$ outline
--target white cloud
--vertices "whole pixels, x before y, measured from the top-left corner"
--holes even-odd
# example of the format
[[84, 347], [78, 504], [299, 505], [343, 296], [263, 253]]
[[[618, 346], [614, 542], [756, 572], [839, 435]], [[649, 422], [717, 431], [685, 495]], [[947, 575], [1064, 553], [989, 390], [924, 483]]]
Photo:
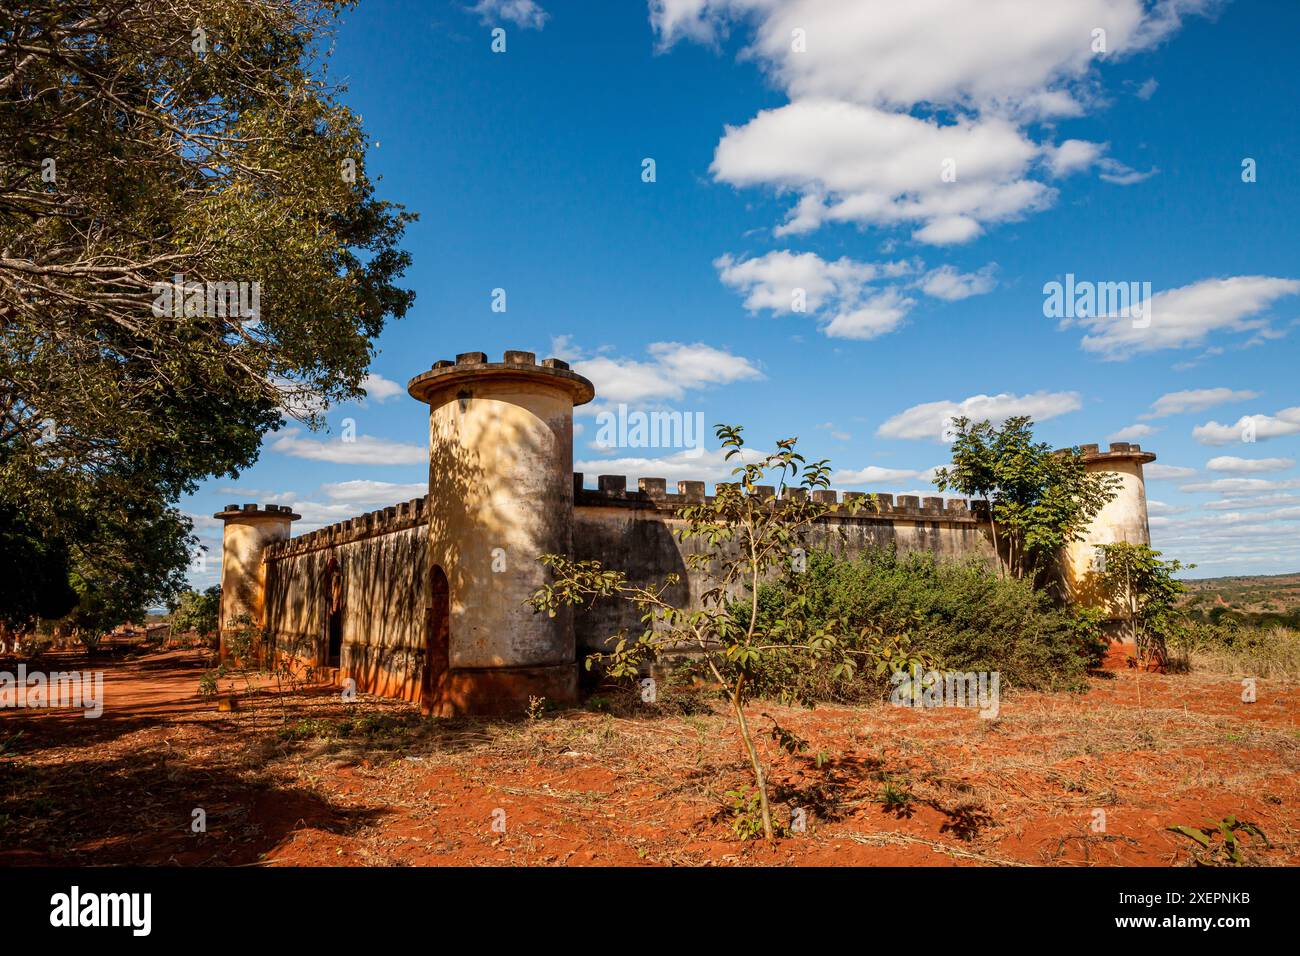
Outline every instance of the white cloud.
[[[624, 403], [649, 402], [680, 399], [689, 391], [741, 381], [764, 378], [760, 370], [750, 359], [701, 343], [656, 342], [647, 347], [651, 359], [642, 361], [598, 355], [574, 361], [573, 369], [591, 380], [602, 403]], [[560, 340], [567, 350], [573, 347], [565, 340]], [[592, 406], [582, 406], [590, 414]]]
[[1144, 479], [1149, 480], [1174, 480], [1193, 477], [1197, 474], [1197, 470], [1189, 467], [1166, 465], [1168, 464], [1156, 463], [1145, 465], [1143, 469]]
[[977, 273], [961, 273], [948, 265], [917, 276], [925, 266], [920, 260], [873, 263], [846, 258], [828, 261], [811, 252], [799, 253], [778, 249], [758, 257], [738, 259], [726, 253], [714, 261], [722, 283], [744, 296], [744, 306], [751, 312], [766, 310], [776, 314], [795, 314], [801, 299], [802, 310], [816, 319], [823, 334], [835, 338], [871, 339], [902, 327], [916, 302], [906, 291], [915, 288], [932, 297], [952, 301], [990, 291], [995, 284], [992, 263]]
[[[1105, 28], [1108, 60], [1148, 48], [1178, 28], [1182, 16], [1211, 6], [1202, 0], [1169, 0], [1144, 5], [1143, 0], [998, 0], [766, 0], [651, 0], [651, 23], [662, 41], [669, 44], [678, 39], [713, 40], [728, 20], [749, 19], [754, 25], [754, 40], [746, 55], [760, 60], [792, 98], [828, 97], [904, 110], [921, 103], [984, 110], [1007, 110], [1036, 115], [1076, 113], [1087, 94], [1075, 85], [1092, 70], [1092, 30]], [[792, 52], [793, 30], [806, 30], [807, 53]]]
[[1044, 147], [1044, 154], [1048, 168], [1054, 176], [1061, 177], [1090, 168], [1103, 155], [1106, 145], [1077, 139], [1063, 141], [1059, 146], [1049, 144]]
[[913, 480], [920, 477], [920, 472], [912, 469], [894, 469], [875, 466], [870, 466], [857, 470], [844, 469], [835, 471], [831, 477], [832, 484], [839, 486], [858, 486], [871, 484], [894, 485], [904, 480]]
[[1268, 507], [1279, 505], [1289, 506], [1295, 504], [1300, 506], [1300, 495], [1286, 492], [1278, 493], [1261, 493], [1251, 497], [1227, 497], [1219, 500], [1203, 503], [1202, 508], [1206, 510], [1232, 510]]
[[1154, 419], [1184, 413], [1202, 411], [1221, 404], [1249, 400], [1259, 397], [1257, 392], [1220, 387], [1177, 391], [1160, 396], [1151, 406], [1150, 411], [1138, 417], [1145, 419]]
[[406, 388], [397, 382], [388, 379], [380, 375], [372, 373], [366, 376], [362, 384], [367, 394], [367, 399], [382, 403], [394, 397], [406, 394]]
[[471, 12], [478, 14], [485, 25], [494, 25], [503, 20], [513, 23], [521, 28], [542, 29], [550, 15], [533, 0], [478, 0], [475, 6], [471, 8]]
[[1222, 478], [1204, 482], [1198, 482], [1180, 486], [1181, 491], [1190, 493], [1207, 492], [1230, 494], [1250, 494], [1277, 491], [1300, 487], [1300, 479], [1292, 479], [1276, 480], [1248, 478]]
[[1267, 320], [1259, 317], [1275, 300], [1300, 293], [1300, 280], [1259, 276], [1240, 276], [1226, 279], [1209, 279], [1158, 293], [1146, 304], [1148, 321], [1139, 322], [1133, 318], [1117, 315], [1085, 317], [1063, 322], [1063, 326], [1078, 324], [1087, 331], [1080, 344], [1087, 351], [1099, 353], [1106, 359], [1126, 359], [1136, 354], [1164, 349], [1188, 348], [1201, 345], [1211, 334], [1255, 332], [1254, 341], [1276, 336]]
[[353, 480], [344, 482], [325, 484], [321, 489], [332, 501], [343, 502], [361, 508], [372, 507], [384, 507], [426, 495], [428, 491], [428, 482], [398, 483], [369, 480]]
[[1249, 459], [1232, 456], [1221, 456], [1210, 459], [1205, 466], [1212, 471], [1241, 474], [1283, 471], [1292, 467], [1295, 463], [1295, 459], [1283, 458]]
[[343, 441], [341, 437], [318, 440], [302, 437], [299, 428], [289, 428], [270, 444], [271, 450], [297, 458], [341, 464], [361, 464], [378, 466], [427, 464], [429, 457], [428, 447], [398, 442], [366, 435], [356, 435], [354, 441]]
[[996, 287], [995, 266], [987, 266], [975, 273], [961, 273], [952, 265], [945, 265], [930, 271], [920, 280], [919, 287], [926, 295], [948, 301], [956, 301], [990, 292]]
[[[948, 124], [833, 100], [802, 100], [760, 113], [743, 127], [728, 127], [716, 150], [711, 170], [717, 180], [736, 186], [768, 186], [800, 195], [777, 235], [808, 233], [828, 221], [883, 226], [912, 225], [916, 240], [937, 245], [964, 243], [982, 233], [984, 223], [1005, 221], [1050, 204], [1056, 193], [1026, 175], [1040, 151], [1006, 119], [961, 120]], [[957, 180], [945, 182], [942, 177], [945, 162], [952, 162]]]
[[890, 438], [925, 439], [944, 441], [943, 434], [951, 418], [963, 416], [975, 421], [989, 420], [996, 426], [1015, 416], [1028, 416], [1039, 422], [1079, 409], [1083, 405], [1077, 392], [1039, 392], [1021, 396], [1005, 393], [992, 396], [984, 395], [971, 396], [957, 403], [949, 400], [926, 403], [911, 407], [887, 420], [877, 430], [878, 436]]
[[1250, 437], [1258, 441], [1300, 433], [1300, 405], [1280, 410], [1273, 416], [1262, 414], [1243, 416], [1233, 425], [1226, 425], [1213, 421], [1194, 427], [1192, 435], [1199, 443], [1207, 445], [1225, 445], [1246, 441]]
[[665, 478], [670, 484], [669, 491], [676, 491], [671, 483], [682, 480], [698, 480], [710, 483], [733, 480], [733, 471], [742, 461], [748, 463], [761, 459], [765, 453], [750, 449], [743, 450], [742, 454], [727, 460], [723, 449], [686, 449], [659, 458], [629, 457], [610, 459], [591, 459], [574, 462], [574, 471], [581, 473], [593, 483], [598, 475], [625, 475], [628, 479], [628, 488], [635, 489], [636, 478], [651, 477]]
[[1107, 441], [1122, 442], [1143, 439], [1159, 432], [1160, 428], [1144, 424], [1134, 424], [1125, 427], [1107, 436]]
[[[1177, 29], [1183, 16], [1213, 6], [1213, 0], [725, 0], [650, 0], [650, 19], [662, 49], [681, 39], [715, 44], [733, 24], [746, 27], [753, 38], [740, 56], [757, 62], [790, 99], [789, 105], [760, 113], [744, 126], [728, 128], [715, 155], [713, 173], [720, 182], [795, 192], [799, 198], [781, 232], [807, 232], [825, 222], [850, 222], [878, 226], [912, 225], [915, 240], [938, 245], [970, 241], [990, 224], [1010, 220], [1051, 204], [1056, 192], [1030, 175], [1037, 168], [1062, 174], [1095, 165], [1109, 181], [1124, 183], [1147, 177], [1102, 154], [1103, 146], [1073, 141], [1058, 147], [1041, 147], [1020, 130], [1026, 123], [1051, 117], [1078, 116], [1100, 101], [1094, 64], [1149, 48]], [[956, 182], [939, 179], [943, 160], [956, 159]], [[1093, 52], [1094, 29], [1105, 30], [1106, 51]]]
[[1145, 101], [1151, 99], [1158, 88], [1159, 82], [1153, 77], [1143, 82], [1135, 93], [1138, 98]]

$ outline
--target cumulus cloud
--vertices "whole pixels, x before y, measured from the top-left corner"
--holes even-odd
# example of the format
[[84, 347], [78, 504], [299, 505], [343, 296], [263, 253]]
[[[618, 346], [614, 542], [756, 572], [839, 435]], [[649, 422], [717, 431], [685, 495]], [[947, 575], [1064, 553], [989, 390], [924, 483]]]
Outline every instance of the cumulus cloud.
[[988, 420], [997, 427], [1014, 416], [1028, 416], [1038, 423], [1081, 408], [1082, 404], [1078, 392], [1040, 392], [1025, 395], [1003, 394], [971, 396], [959, 402], [949, 400], [926, 403], [913, 406], [885, 421], [877, 430], [877, 435], [888, 438], [923, 439], [945, 442], [944, 433], [953, 417], [965, 417], [975, 421]]
[[1197, 470], [1189, 467], [1168, 465], [1156, 462], [1144, 466], [1143, 472], [1145, 480], [1175, 480], [1193, 477], [1197, 474]]
[[[755, 362], [730, 352], [701, 343], [657, 342], [648, 346], [649, 360], [613, 357], [603, 354], [573, 360], [574, 370], [590, 379], [595, 386], [597, 395], [604, 403], [642, 403], [681, 399], [687, 392], [710, 387], [764, 378]], [[573, 347], [565, 338], [556, 342], [560, 348], [554, 350], [575, 354]], [[592, 406], [583, 406], [589, 413]]]
[[1213, 420], [1193, 428], [1193, 437], [1199, 442], [1206, 445], [1218, 446], [1251, 441], [1260, 441], [1300, 433], [1300, 405], [1280, 410], [1272, 416], [1263, 414], [1241, 416], [1234, 425], [1221, 424]]
[[470, 10], [478, 15], [485, 25], [494, 25], [504, 20], [522, 28], [541, 30], [550, 15], [533, 0], [479, 0]]
[[1138, 417], [1145, 419], [1155, 419], [1183, 413], [1203, 411], [1221, 404], [1250, 400], [1258, 397], [1258, 393], [1246, 390], [1235, 390], [1223, 387], [1177, 391], [1160, 396], [1151, 406], [1150, 411]]
[[915, 480], [921, 476], [921, 472], [911, 469], [900, 469], [868, 466], [858, 470], [844, 469], [835, 471], [831, 477], [832, 484], [846, 486], [858, 486], [872, 484], [893, 485], [905, 480]]
[[721, 281], [744, 297], [744, 307], [751, 312], [764, 310], [777, 314], [804, 312], [814, 317], [821, 331], [830, 337], [868, 340], [901, 328], [917, 301], [908, 292], [915, 289], [931, 297], [952, 301], [988, 292], [995, 286], [993, 263], [976, 273], [962, 273], [949, 265], [923, 273], [924, 264], [917, 259], [875, 263], [850, 259], [824, 260], [816, 254], [777, 250], [758, 257], [738, 259], [727, 253], [714, 261]]
[[[735, 25], [752, 35], [741, 57], [757, 62], [790, 99], [787, 105], [760, 113], [745, 125], [728, 128], [715, 154], [713, 174], [721, 182], [797, 193], [798, 201], [779, 232], [807, 232], [828, 221], [881, 226], [911, 225], [916, 240], [939, 245], [969, 241], [991, 224], [1016, 218], [1051, 204], [1056, 193], [1034, 174], [1061, 175], [1095, 166], [1111, 182], [1135, 182], [1146, 176], [1103, 154], [1105, 146], [1074, 141], [1045, 148], [1021, 131], [1035, 120], [1081, 115], [1098, 102], [1095, 62], [1121, 58], [1150, 47], [1177, 29], [1183, 16], [1210, 8], [1216, 0], [855, 0], [650, 0], [650, 21], [663, 48], [683, 39], [714, 44]], [[956, 180], [940, 179], [944, 160], [955, 160]], [[1095, 49], [1099, 30], [1104, 31], [1105, 52]]]
[[381, 403], [397, 396], [407, 394], [403, 385], [377, 374], [372, 373], [366, 376], [362, 384], [367, 394], [368, 399]]
[[1160, 432], [1160, 428], [1144, 424], [1133, 424], [1125, 427], [1107, 436], [1107, 441], [1121, 442], [1139, 440]]
[[1192, 493], [1207, 492], [1230, 494], [1249, 494], [1278, 491], [1300, 487], [1300, 479], [1289, 479], [1222, 478], [1204, 482], [1196, 482], [1180, 486], [1181, 491]]
[[920, 280], [919, 289], [929, 296], [947, 301], [956, 301], [990, 292], [996, 287], [995, 266], [990, 265], [974, 273], [962, 273], [949, 264], [930, 271]]
[[646, 477], [664, 478], [670, 483], [682, 480], [697, 480], [709, 483], [733, 480], [733, 470], [741, 464], [760, 460], [766, 454], [754, 449], [743, 449], [740, 454], [727, 461], [724, 449], [686, 449], [665, 456], [653, 458], [632, 456], [619, 458], [588, 459], [574, 462], [574, 471], [584, 474], [588, 480], [600, 475], [622, 475], [628, 477], [628, 487], [635, 488], [635, 479]]
[[341, 464], [359, 464], [379, 466], [427, 464], [429, 452], [426, 446], [393, 441], [366, 435], [356, 435], [353, 441], [344, 441], [341, 437], [318, 439], [303, 437], [299, 428], [289, 428], [270, 444], [271, 450], [297, 458]]
[[[1005, 221], [1050, 204], [1055, 190], [1026, 176], [1040, 152], [1011, 122], [997, 117], [946, 124], [860, 105], [829, 100], [802, 100], [760, 113], [743, 127], [728, 127], [715, 152], [711, 170], [716, 180], [740, 187], [765, 185], [800, 195], [777, 235], [809, 233], [827, 222], [914, 227], [913, 238], [934, 245], [962, 244], [983, 233], [984, 223]], [[946, 162], [955, 174], [955, 181], [944, 181]]]
[[369, 480], [354, 480], [342, 482], [325, 484], [321, 489], [332, 501], [344, 503], [361, 508], [384, 507], [426, 495], [428, 491], [428, 482], [398, 483]]
[[1295, 464], [1295, 460], [1288, 458], [1277, 458], [1249, 459], [1233, 456], [1219, 456], [1209, 460], [1206, 465], [1209, 470], [1219, 472], [1244, 474], [1249, 473], [1262, 473], [1288, 470]]
[[1279, 335], [1261, 315], [1278, 299], [1300, 293], [1300, 280], [1262, 276], [1240, 276], [1225, 279], [1209, 279], [1158, 293], [1146, 304], [1147, 318], [1140, 322], [1131, 317], [1119, 315], [1092, 316], [1063, 321], [1063, 326], [1078, 325], [1085, 329], [1082, 347], [1107, 359], [1122, 360], [1139, 353], [1201, 346], [1211, 334], [1255, 332], [1252, 343]]

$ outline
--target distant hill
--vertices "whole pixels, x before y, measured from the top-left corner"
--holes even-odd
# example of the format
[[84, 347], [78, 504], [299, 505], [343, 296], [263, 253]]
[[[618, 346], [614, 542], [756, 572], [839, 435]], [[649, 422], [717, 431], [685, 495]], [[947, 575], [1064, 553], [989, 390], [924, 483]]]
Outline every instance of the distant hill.
[[1229, 613], [1251, 618], [1275, 620], [1279, 623], [1300, 624], [1300, 571], [1280, 575], [1234, 576], [1183, 580], [1189, 591], [1179, 604], [1195, 617], [1216, 620]]

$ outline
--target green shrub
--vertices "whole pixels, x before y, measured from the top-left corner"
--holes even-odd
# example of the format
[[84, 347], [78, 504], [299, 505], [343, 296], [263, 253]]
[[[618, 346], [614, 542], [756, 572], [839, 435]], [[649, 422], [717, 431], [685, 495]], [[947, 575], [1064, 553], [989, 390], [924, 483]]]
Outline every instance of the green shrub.
[[[1003, 686], [1048, 690], [1082, 689], [1088, 669], [1099, 663], [1106, 647], [1097, 613], [1057, 607], [1047, 595], [1024, 580], [1002, 579], [982, 564], [938, 562], [929, 554], [903, 555], [882, 549], [849, 560], [826, 553], [810, 553], [805, 571], [764, 587], [760, 595], [760, 614], [778, 620], [792, 602], [806, 602], [814, 622], [838, 621], [862, 643], [878, 643], [884, 634], [908, 656], [930, 660], [937, 669], [999, 672]], [[788, 657], [762, 675], [764, 692], [775, 697], [853, 700], [879, 696], [889, 683], [888, 676], [861, 671], [850, 679], [810, 681]]]

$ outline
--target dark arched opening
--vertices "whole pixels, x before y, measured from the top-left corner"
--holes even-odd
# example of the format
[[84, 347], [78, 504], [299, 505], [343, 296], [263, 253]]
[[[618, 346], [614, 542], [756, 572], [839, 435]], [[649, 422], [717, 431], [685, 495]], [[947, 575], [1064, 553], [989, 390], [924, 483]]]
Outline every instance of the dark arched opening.
[[434, 694], [449, 666], [450, 608], [448, 580], [442, 568], [436, 565], [432, 569], [430, 587], [430, 603], [427, 613], [426, 636], [426, 651], [421, 684], [422, 703], [426, 708], [432, 705]]
[[325, 581], [325, 595], [326, 599], [324, 637], [324, 666], [338, 668], [341, 664], [341, 655], [343, 640], [343, 578], [340, 567], [336, 559], [331, 558], [326, 570]]

